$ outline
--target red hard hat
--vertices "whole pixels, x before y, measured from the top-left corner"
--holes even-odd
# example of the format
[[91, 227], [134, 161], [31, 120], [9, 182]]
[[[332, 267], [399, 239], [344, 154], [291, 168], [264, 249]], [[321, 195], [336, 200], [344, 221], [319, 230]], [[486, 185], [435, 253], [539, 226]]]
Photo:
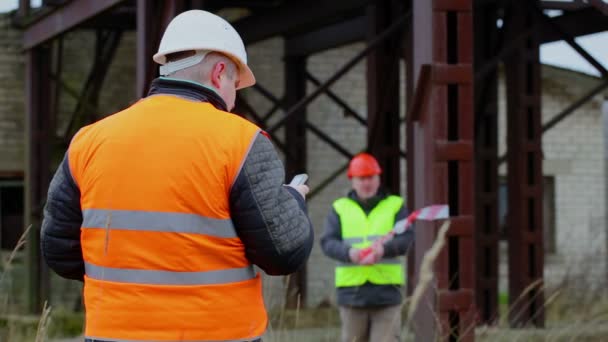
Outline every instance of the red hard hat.
[[353, 177], [363, 177], [367, 176], [378, 175], [382, 173], [380, 166], [375, 158], [371, 155], [367, 153], [360, 153], [353, 157], [349, 164], [347, 175], [349, 179]]

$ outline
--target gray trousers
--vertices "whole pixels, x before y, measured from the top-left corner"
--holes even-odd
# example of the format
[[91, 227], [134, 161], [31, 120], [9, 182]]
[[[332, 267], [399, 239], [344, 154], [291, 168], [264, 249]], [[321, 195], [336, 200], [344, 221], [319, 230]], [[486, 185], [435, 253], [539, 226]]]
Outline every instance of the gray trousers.
[[401, 315], [402, 305], [395, 305], [393, 306], [388, 306], [368, 308], [362, 308], [342, 306], [339, 307], [340, 316], [342, 323], [341, 336], [342, 334], [342, 342], [391, 342], [400, 341], [401, 321]]

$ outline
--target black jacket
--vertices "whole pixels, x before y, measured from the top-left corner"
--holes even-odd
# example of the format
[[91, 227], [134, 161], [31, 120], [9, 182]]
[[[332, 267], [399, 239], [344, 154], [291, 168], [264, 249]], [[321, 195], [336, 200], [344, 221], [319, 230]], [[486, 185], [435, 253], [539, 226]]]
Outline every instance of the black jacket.
[[[260, 133], [256, 138], [232, 187], [229, 198], [231, 217], [238, 235], [244, 244], [246, 255], [250, 262], [258, 266], [270, 275], [286, 275], [294, 272], [304, 265], [310, 254], [314, 240], [312, 227], [303, 197], [294, 189], [284, 186], [284, 168], [270, 140]], [[50, 183], [41, 230], [41, 252], [49, 267], [62, 277], [73, 279], [82, 280], [85, 272], [80, 239], [80, 229], [83, 219], [80, 204], [80, 191], [72, 178], [66, 154]], [[196, 84], [175, 80], [162, 78], [153, 81], [149, 95], [162, 94], [169, 94], [211, 103], [217, 108], [226, 111], [226, 106], [223, 100], [212, 91]]]
[[[369, 307], [391, 305], [396, 305], [402, 302], [401, 286], [391, 285], [376, 285], [368, 282], [360, 286], [354, 287], [343, 287], [337, 288], [337, 304], [342, 306], [363, 307]], [[325, 223], [324, 232], [321, 238], [321, 246], [324, 253], [329, 257], [340, 262], [347, 263], [351, 262], [348, 252], [351, 246], [342, 240], [340, 218], [333, 207], [327, 217]], [[391, 258], [406, 254], [414, 240], [414, 232], [412, 227], [405, 232], [397, 235], [391, 240], [384, 243], [384, 257]], [[364, 202], [359, 199], [354, 191], [351, 191], [347, 196], [352, 199], [368, 214], [381, 200], [385, 199], [388, 195], [385, 191], [381, 191], [374, 197]], [[395, 222], [399, 220], [407, 217], [407, 209], [403, 205], [395, 217]]]

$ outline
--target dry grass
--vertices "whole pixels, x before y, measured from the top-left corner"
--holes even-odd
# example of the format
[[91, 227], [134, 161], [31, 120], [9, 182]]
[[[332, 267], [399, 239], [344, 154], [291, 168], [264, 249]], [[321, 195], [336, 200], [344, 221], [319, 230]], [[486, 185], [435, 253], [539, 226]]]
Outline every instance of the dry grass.
[[[480, 327], [472, 326], [466, 329], [475, 329], [476, 341], [608, 341], [608, 294], [603, 286], [594, 291], [588, 290], [591, 286], [584, 286], [585, 282], [592, 282], [576, 277], [574, 284], [566, 281], [555, 289], [548, 289], [539, 281], [526, 288], [515, 304], [526, 298], [531, 291], [536, 289], [545, 292], [545, 308], [547, 325], [546, 329], [523, 328], [519, 329], [509, 329], [506, 317], [512, 312], [517, 316], [524, 313], [514, 311], [513, 307], [506, 309], [497, 325]], [[265, 341], [287, 341], [291, 342], [318, 341], [335, 341], [339, 339], [340, 331], [340, 324], [338, 312], [335, 307], [313, 308], [303, 308], [299, 297], [296, 310], [285, 309], [284, 296], [288, 279], [275, 297], [280, 300], [279, 310], [270, 311], [269, 333], [265, 337]], [[434, 276], [433, 265], [445, 244], [446, 234], [449, 228], [449, 221], [445, 221], [441, 227], [433, 244], [424, 257], [421, 265], [420, 278], [412, 296], [405, 298], [403, 305], [405, 326], [412, 328], [413, 313], [419, 305], [425, 305], [421, 298], [425, 292], [438, 290], [432, 288]], [[42, 315], [38, 317], [11, 315], [3, 331], [0, 314], [0, 340], [38, 342], [46, 341], [52, 327], [50, 323], [51, 310], [45, 304]], [[2, 262], [3, 271], [0, 275], [0, 286], [4, 283], [20, 249], [25, 246], [31, 227], [27, 227], [16, 247]], [[405, 341], [414, 339], [410, 331], [405, 330]], [[0, 302], [0, 312], [6, 312], [7, 306]], [[439, 332], [438, 336], [446, 337], [451, 332]], [[572, 290], [573, 285], [577, 285], [579, 290]], [[25, 326], [32, 326], [27, 332]], [[440, 318], [435, 316], [436, 324]], [[54, 318], [59, 313], [53, 312]], [[55, 319], [53, 325], [57, 324]]]
[[3, 284], [6, 276], [9, 272], [11, 268], [13, 262], [18, 252], [24, 247], [27, 242], [27, 237], [32, 227], [31, 225], [26, 228], [20, 237], [14, 249], [12, 250], [7, 259], [2, 262], [2, 272], [0, 275], [0, 287]]
[[445, 238], [450, 225], [450, 221], [445, 221], [442, 225], [432, 246], [424, 255], [420, 268], [419, 277], [419, 281], [415, 288], [411, 297], [411, 303], [408, 309], [408, 327], [414, 312], [418, 306], [421, 299], [424, 293], [428, 288], [434, 277], [433, 265], [445, 244], [446, 240]]
[[35, 342], [43, 342], [47, 340], [49, 323], [50, 323], [50, 319], [51, 307], [47, 306], [47, 302], [45, 301], [40, 319], [38, 325], [36, 333]]

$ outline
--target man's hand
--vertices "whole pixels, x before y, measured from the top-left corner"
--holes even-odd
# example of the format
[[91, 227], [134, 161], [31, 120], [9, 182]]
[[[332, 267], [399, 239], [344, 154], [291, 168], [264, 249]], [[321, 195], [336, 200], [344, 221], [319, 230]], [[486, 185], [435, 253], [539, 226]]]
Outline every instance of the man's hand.
[[373, 243], [372, 248], [375, 258], [375, 262], [377, 262], [382, 259], [382, 258], [384, 255], [384, 249], [383, 244], [374, 244]]
[[383, 245], [375, 242], [372, 246], [361, 250], [359, 250], [359, 264], [364, 265], [371, 265], [376, 263], [381, 260], [384, 254], [384, 249]]
[[304, 199], [306, 199], [306, 195], [310, 190], [308, 186], [304, 184], [302, 185], [285, 185], [291, 187], [300, 193]]
[[352, 247], [349, 250], [349, 257], [352, 263], [358, 264], [360, 260], [360, 255], [361, 249]]

